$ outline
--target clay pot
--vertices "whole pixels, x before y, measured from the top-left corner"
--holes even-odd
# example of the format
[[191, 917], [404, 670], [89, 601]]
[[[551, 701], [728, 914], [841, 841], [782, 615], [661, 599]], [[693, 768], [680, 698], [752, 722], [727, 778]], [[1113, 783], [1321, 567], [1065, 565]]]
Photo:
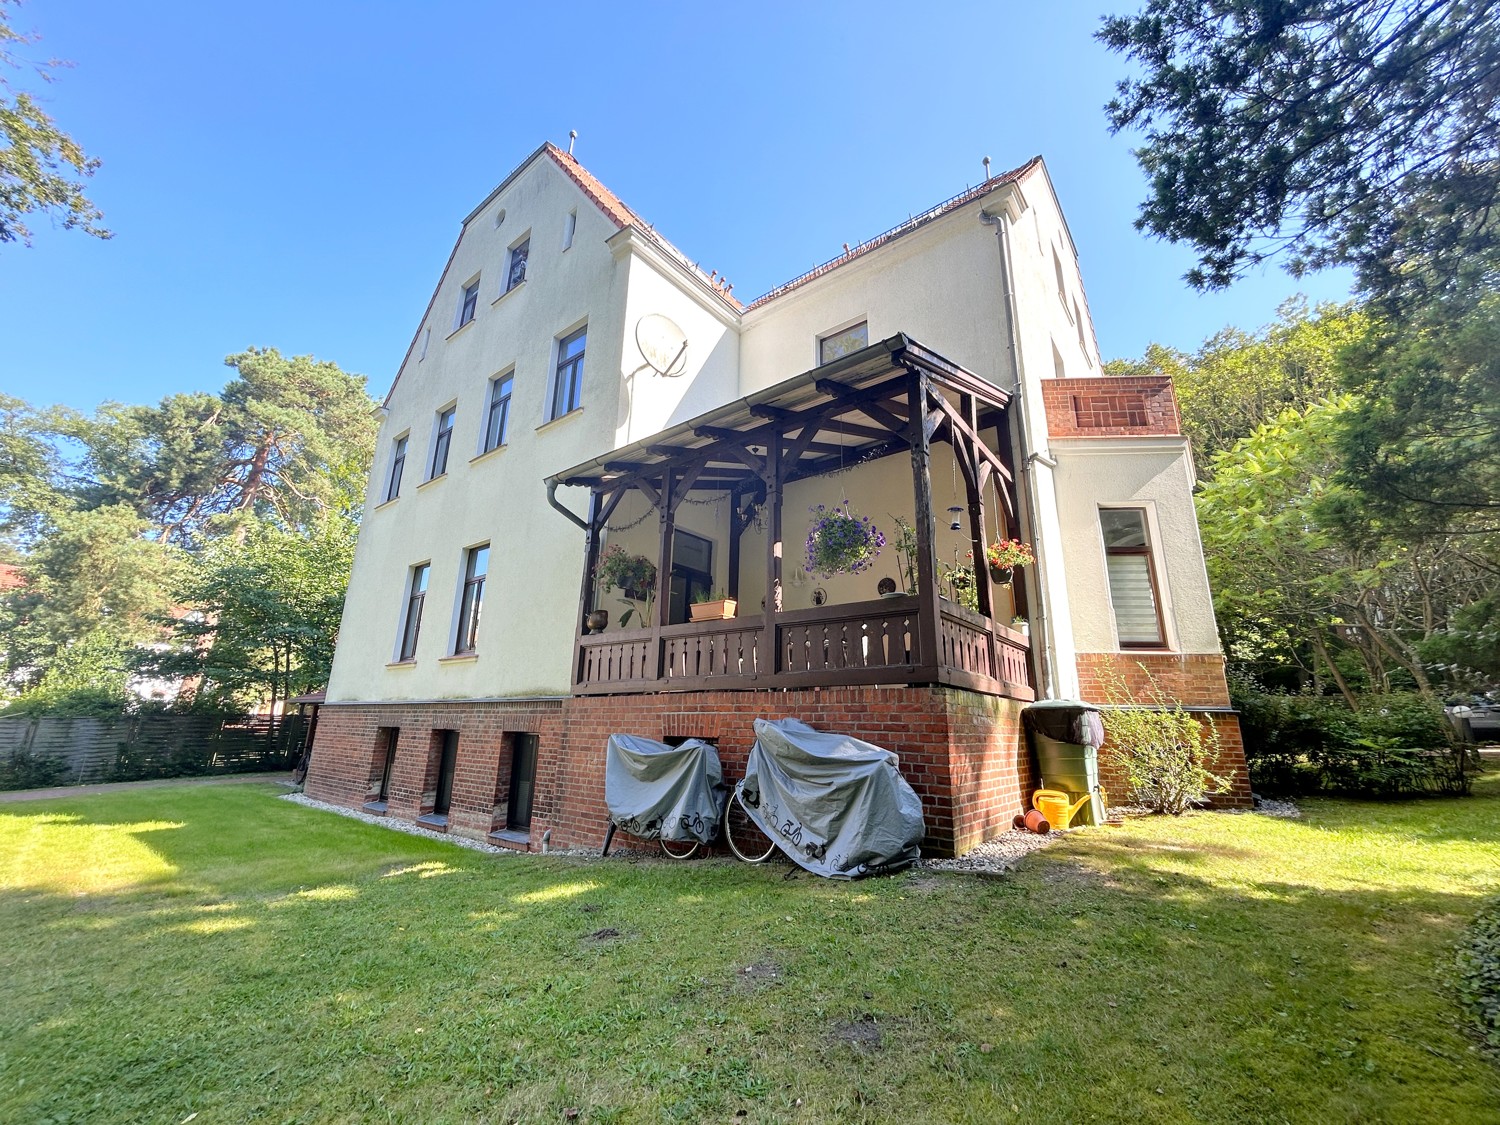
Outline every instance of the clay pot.
[[1037, 809], [1030, 809], [1025, 814], [1015, 816], [1013, 820], [1013, 829], [1025, 829], [1037, 834], [1045, 835], [1051, 832], [1051, 824]]

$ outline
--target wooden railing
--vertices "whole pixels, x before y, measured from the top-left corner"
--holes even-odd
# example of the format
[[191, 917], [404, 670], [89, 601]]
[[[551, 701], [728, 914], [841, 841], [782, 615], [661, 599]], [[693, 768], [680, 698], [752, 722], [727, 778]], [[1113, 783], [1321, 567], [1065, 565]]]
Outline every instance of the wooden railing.
[[934, 653], [923, 650], [922, 599], [912, 595], [850, 604], [784, 612], [774, 618], [774, 644], [767, 645], [763, 617], [666, 626], [654, 632], [616, 632], [580, 637], [575, 694], [597, 694], [726, 688], [784, 688], [870, 684], [947, 683], [993, 694], [1030, 700], [1029, 643], [1025, 634], [997, 625], [983, 616], [948, 602], [941, 603]]

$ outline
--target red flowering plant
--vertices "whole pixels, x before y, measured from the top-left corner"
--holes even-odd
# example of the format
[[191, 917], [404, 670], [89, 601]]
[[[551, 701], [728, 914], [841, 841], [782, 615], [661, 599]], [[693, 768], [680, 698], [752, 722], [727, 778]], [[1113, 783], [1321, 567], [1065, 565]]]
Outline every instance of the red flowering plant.
[[1030, 546], [1016, 539], [996, 541], [987, 547], [985, 553], [988, 566], [992, 572], [1001, 571], [1008, 571], [1016, 567], [1022, 567], [1033, 564], [1036, 560]]

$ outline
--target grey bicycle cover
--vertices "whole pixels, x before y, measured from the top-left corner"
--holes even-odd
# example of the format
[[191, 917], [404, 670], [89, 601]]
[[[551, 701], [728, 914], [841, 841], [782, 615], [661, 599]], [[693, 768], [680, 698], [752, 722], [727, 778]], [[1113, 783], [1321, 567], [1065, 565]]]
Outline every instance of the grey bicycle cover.
[[740, 791], [750, 817], [795, 863], [820, 876], [852, 878], [868, 874], [872, 868], [907, 865], [918, 860], [925, 829], [921, 800], [900, 773], [897, 754], [846, 735], [818, 731], [797, 719], [755, 720], [756, 735]]
[[605, 797], [610, 816], [619, 829], [639, 838], [710, 842], [717, 833], [725, 787], [721, 764], [714, 746], [694, 738], [675, 747], [643, 737], [616, 734], [607, 740], [605, 774]]

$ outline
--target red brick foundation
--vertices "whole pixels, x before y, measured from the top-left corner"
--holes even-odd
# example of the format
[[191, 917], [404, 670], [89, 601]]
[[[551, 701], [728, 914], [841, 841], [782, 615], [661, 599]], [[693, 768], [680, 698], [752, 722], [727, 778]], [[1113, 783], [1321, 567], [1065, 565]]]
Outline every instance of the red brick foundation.
[[477, 839], [504, 825], [510, 769], [510, 734], [525, 732], [541, 736], [530, 837], [534, 848], [549, 829], [553, 847], [598, 846], [608, 823], [603, 792], [604, 744], [610, 733], [629, 733], [653, 738], [698, 737], [714, 740], [730, 779], [741, 777], [753, 737], [753, 718], [796, 717], [819, 729], [842, 731], [897, 752], [903, 773], [923, 799], [928, 831], [923, 850], [933, 854], [961, 853], [1005, 830], [1035, 785], [1030, 754], [1024, 753], [1019, 719], [1022, 702], [942, 687], [859, 687], [776, 692], [710, 692], [482, 703], [340, 704], [325, 705], [307, 784], [309, 797], [357, 808], [377, 795], [383, 758], [382, 728], [399, 728], [398, 748], [389, 792], [388, 815], [414, 818], [432, 810], [442, 730], [458, 731], [458, 753], [447, 829]]
[[[1077, 659], [1081, 698], [1095, 703], [1108, 702], [1122, 684], [1131, 699], [1146, 704], [1154, 697], [1153, 683], [1165, 698], [1179, 703], [1216, 729], [1220, 750], [1215, 772], [1230, 774], [1231, 784], [1227, 791], [1213, 795], [1217, 807], [1250, 807], [1251, 795], [1238, 716], [1228, 711], [1229, 695], [1224, 669], [1224, 657], [1214, 654], [1139, 653], [1079, 653]], [[1108, 743], [1100, 752], [1101, 782], [1113, 800], [1124, 800], [1130, 789]]]

